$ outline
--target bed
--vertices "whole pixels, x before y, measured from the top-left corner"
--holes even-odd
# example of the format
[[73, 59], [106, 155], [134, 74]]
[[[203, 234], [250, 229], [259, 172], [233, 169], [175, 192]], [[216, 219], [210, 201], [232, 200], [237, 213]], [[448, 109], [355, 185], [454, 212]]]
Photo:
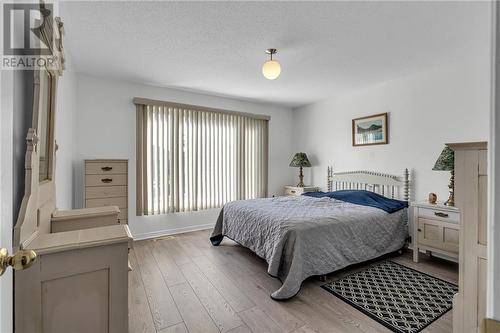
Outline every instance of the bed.
[[309, 277], [325, 275], [350, 265], [370, 260], [403, 248], [408, 235], [408, 216], [406, 208], [390, 212], [368, 205], [344, 201], [338, 199], [338, 195], [350, 192], [362, 197], [366, 194], [378, 198], [401, 199], [400, 201], [386, 200], [390, 203], [404, 202], [407, 207], [410, 185], [408, 169], [402, 177], [367, 171], [355, 171], [334, 173], [332, 168], [328, 166], [327, 179], [327, 196], [320, 193], [314, 197], [306, 196], [278, 197], [236, 201], [225, 204], [220, 213], [210, 240], [214, 246], [219, 246], [225, 236], [248, 248], [267, 261], [269, 274], [280, 279], [283, 285], [271, 294], [271, 298], [278, 300], [290, 299], [299, 292], [302, 282]]

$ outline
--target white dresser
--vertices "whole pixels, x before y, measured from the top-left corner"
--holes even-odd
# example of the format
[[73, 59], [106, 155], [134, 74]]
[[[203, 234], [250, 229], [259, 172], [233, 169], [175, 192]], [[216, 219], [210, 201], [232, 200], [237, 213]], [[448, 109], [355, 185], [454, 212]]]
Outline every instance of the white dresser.
[[85, 178], [84, 182], [85, 186], [85, 207], [88, 208], [108, 206], [117, 206], [120, 211], [118, 217], [121, 224], [127, 224], [128, 220], [128, 160], [114, 159], [95, 159], [93, 160], [84, 160], [84, 166]]
[[458, 259], [459, 247], [460, 213], [458, 208], [454, 207], [446, 206], [442, 204], [431, 204], [427, 202], [412, 202], [411, 205], [413, 212], [412, 216], [413, 232], [413, 252], [414, 250], [413, 260], [418, 263], [419, 251], [422, 250], [443, 254], [449, 257]]
[[486, 315], [486, 305], [487, 285], [486, 281], [487, 263], [487, 233], [488, 189], [487, 142], [478, 142], [476, 143], [465, 143], [447, 144], [455, 151], [455, 202], [461, 213], [460, 226], [461, 224], [460, 243], [459, 274], [459, 293], [455, 296], [453, 304], [453, 332], [460, 333], [469, 333], [480, 332], [480, 327]]
[[291, 186], [284, 186], [284, 195], [287, 196], [299, 196], [307, 192], [315, 192], [319, 191], [319, 188], [315, 186], [309, 185], [307, 185], [303, 187]]

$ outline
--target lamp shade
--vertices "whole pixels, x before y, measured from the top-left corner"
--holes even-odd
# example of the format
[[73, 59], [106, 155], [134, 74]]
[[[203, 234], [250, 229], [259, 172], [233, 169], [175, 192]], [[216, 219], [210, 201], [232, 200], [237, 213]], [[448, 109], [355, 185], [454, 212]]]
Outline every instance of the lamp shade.
[[289, 166], [292, 167], [311, 167], [311, 164], [309, 160], [308, 159], [306, 154], [302, 152], [300, 152], [295, 154]]
[[262, 68], [262, 72], [265, 78], [272, 80], [278, 78], [281, 72], [281, 67], [278, 61], [274, 60], [269, 60], [264, 63]]
[[454, 170], [454, 151], [450, 148], [447, 145], [443, 150], [435, 163], [435, 164], [432, 170], [439, 171], [450, 171]]

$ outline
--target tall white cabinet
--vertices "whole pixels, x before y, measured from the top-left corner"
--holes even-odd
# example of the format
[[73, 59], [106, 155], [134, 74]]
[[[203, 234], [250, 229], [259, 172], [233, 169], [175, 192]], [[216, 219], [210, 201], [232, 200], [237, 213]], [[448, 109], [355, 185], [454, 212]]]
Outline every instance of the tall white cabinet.
[[459, 293], [454, 297], [453, 314], [453, 332], [458, 333], [466, 333], [479, 332], [482, 321], [486, 314], [486, 278], [487, 256], [487, 176], [487, 142], [478, 142], [476, 143], [466, 143], [448, 144], [455, 152], [455, 204], [460, 210], [459, 269]]

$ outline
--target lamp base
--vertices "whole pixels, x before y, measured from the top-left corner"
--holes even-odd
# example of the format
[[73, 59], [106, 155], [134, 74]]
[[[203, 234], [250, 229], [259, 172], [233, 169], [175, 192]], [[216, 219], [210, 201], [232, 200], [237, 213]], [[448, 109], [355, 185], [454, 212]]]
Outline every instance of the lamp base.
[[443, 204], [447, 206], [453, 207], [455, 206], [454, 197], [454, 170], [451, 170], [451, 175], [449, 187], [449, 196], [448, 200]]
[[303, 182], [303, 169], [301, 166], [299, 169], [299, 184], [298, 182], [297, 187], [305, 187], [304, 183]]
[[444, 205], [448, 206], [453, 207], [455, 206], [454, 199], [451, 195], [445, 203], [444, 201]]

